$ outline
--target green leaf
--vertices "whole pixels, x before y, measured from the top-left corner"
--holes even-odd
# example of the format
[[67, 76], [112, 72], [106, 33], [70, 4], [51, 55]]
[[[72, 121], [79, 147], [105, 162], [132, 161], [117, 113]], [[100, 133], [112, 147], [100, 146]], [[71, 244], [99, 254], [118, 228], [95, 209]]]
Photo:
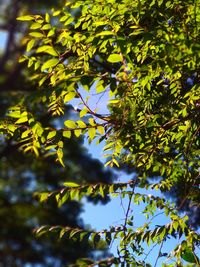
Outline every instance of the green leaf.
[[43, 202], [47, 200], [49, 196], [49, 193], [45, 192], [43, 193], [41, 193], [40, 196], [40, 202]]
[[45, 20], [48, 24], [50, 21], [50, 16], [47, 12], [45, 15]]
[[95, 136], [96, 132], [96, 129], [94, 128], [88, 128], [88, 133], [90, 140], [93, 140]]
[[39, 23], [35, 22], [31, 24], [30, 29], [34, 30], [37, 29], [41, 28], [43, 26]]
[[29, 35], [33, 37], [40, 38], [44, 37], [44, 34], [40, 32], [30, 32]]
[[79, 116], [80, 114], [80, 118], [84, 117], [88, 112], [88, 109], [87, 108], [83, 108], [80, 112]]
[[69, 182], [64, 182], [63, 185], [67, 187], [79, 187], [80, 185], [81, 184], [76, 184], [78, 183], [67, 181]]
[[50, 139], [51, 139], [56, 136], [57, 131], [56, 133], [56, 131], [53, 131], [49, 132], [47, 136], [47, 140]]
[[55, 29], [54, 28], [52, 29], [48, 32], [47, 37], [50, 37], [54, 35], [55, 33]]
[[87, 127], [86, 123], [80, 120], [79, 120], [75, 122], [79, 125], [77, 126], [81, 128], [86, 128]]
[[29, 41], [27, 45], [26, 51], [29, 52], [33, 47], [35, 43], [35, 40], [33, 39]]
[[71, 200], [78, 200], [79, 198], [79, 190], [75, 188], [77, 187], [73, 186], [70, 191], [70, 196]]
[[97, 246], [100, 241], [101, 237], [100, 237], [99, 233], [93, 233], [91, 237], [91, 241], [93, 242], [95, 248]]
[[42, 65], [41, 70], [42, 71], [46, 70], [47, 69], [51, 68], [55, 66], [59, 63], [59, 59], [55, 58], [53, 59], [51, 59], [47, 61]]
[[28, 121], [28, 120], [27, 116], [25, 116], [20, 118], [14, 123], [19, 124], [24, 123]]
[[103, 31], [99, 33], [95, 36], [101, 36], [112, 35], [116, 35], [114, 31]]
[[104, 82], [103, 80], [99, 80], [97, 84], [96, 85], [96, 92], [99, 93], [103, 92], [106, 88], [103, 86]]
[[71, 92], [67, 93], [64, 97], [64, 103], [68, 102], [73, 99], [76, 95], [76, 92]]
[[82, 134], [82, 130], [81, 129], [77, 129], [77, 131], [75, 128], [74, 133], [76, 137], [78, 137]]
[[[52, 46], [48, 45], [43, 45], [45, 46], [40, 46], [36, 51], [36, 53], [45, 53], [49, 54], [53, 56], [58, 56], [58, 54]], [[56, 65], [58, 63], [57, 61]]]
[[97, 129], [100, 134], [103, 135], [105, 134], [105, 131], [104, 126], [98, 126]]
[[122, 62], [122, 56], [119, 54], [112, 54], [108, 57], [107, 61], [113, 63]]
[[96, 123], [93, 118], [89, 118], [88, 121], [91, 126], [96, 126]]
[[37, 228], [35, 232], [37, 236], [38, 237], [46, 233], [49, 229], [49, 227], [47, 226], [42, 226], [38, 228]]
[[45, 75], [39, 82], [39, 86], [42, 86], [47, 79], [47, 77]]
[[37, 147], [35, 146], [32, 147], [34, 153], [36, 157], [39, 157], [39, 152]]
[[63, 132], [63, 137], [70, 138], [71, 138], [71, 131], [67, 130], [66, 130], [64, 131]]
[[65, 126], [70, 129], [75, 129], [77, 126], [75, 122], [70, 120], [66, 120], [64, 123]]
[[34, 16], [28, 15], [23, 15], [25, 16], [21, 16], [17, 17], [17, 20], [22, 21], [32, 21], [33, 20], [34, 21], [35, 20]]
[[66, 26], [73, 22], [75, 20], [73, 19], [75, 18], [72, 17], [68, 18], [64, 24]]
[[19, 111], [13, 111], [15, 112], [10, 112], [6, 115], [13, 118], [20, 118], [21, 114], [21, 112]]
[[56, 10], [53, 12], [53, 16], [58, 16], [61, 12], [61, 10]]
[[181, 254], [181, 258], [185, 260], [187, 262], [192, 263], [196, 263], [196, 264], [200, 262], [198, 258], [192, 250], [188, 247], [187, 246]]
[[114, 164], [118, 167], [120, 167], [118, 162], [114, 157], [112, 160]]
[[104, 186], [100, 184], [99, 189], [99, 194], [103, 197], [105, 197], [105, 192], [103, 187]]
[[52, 28], [51, 24], [46, 24], [44, 25], [43, 25], [41, 29], [44, 30], [50, 30]]
[[31, 132], [33, 130], [29, 129], [25, 131], [24, 131], [21, 136], [22, 139], [27, 138]]
[[57, 151], [57, 156], [58, 158], [57, 159], [64, 168], [65, 166], [65, 165], [63, 161], [63, 152], [62, 148], [58, 148]]

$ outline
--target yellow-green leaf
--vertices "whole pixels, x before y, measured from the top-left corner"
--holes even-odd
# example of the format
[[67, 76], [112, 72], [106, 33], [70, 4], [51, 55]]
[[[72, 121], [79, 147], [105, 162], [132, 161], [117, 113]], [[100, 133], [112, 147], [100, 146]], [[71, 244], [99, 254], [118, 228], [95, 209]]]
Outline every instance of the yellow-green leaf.
[[76, 137], [78, 137], [82, 134], [82, 130], [80, 129], [76, 129], [78, 130], [74, 130], [74, 133]]
[[59, 63], [59, 59], [55, 58], [53, 59], [51, 59], [45, 62], [41, 68], [41, 71], [45, 71], [44, 70], [55, 66]]
[[21, 114], [20, 111], [16, 111], [8, 113], [7, 117], [8, 116], [14, 118], [20, 118]]
[[44, 37], [44, 34], [43, 34], [39, 32], [30, 32], [29, 35], [33, 37], [40, 38]]
[[55, 129], [54, 131], [49, 132], [47, 136], [47, 139], [51, 139], [51, 138], [55, 137], [56, 133]]
[[103, 92], [105, 89], [105, 87], [103, 85], [104, 81], [102, 80], [98, 81], [98, 82], [96, 86], [96, 92], [99, 93]]
[[74, 92], [71, 92], [67, 93], [64, 97], [64, 103], [68, 102], [73, 99], [76, 95], [76, 93]]
[[64, 124], [67, 128], [74, 129], [78, 126], [76, 124], [75, 122], [70, 120], [66, 120], [64, 123]]
[[52, 46], [48, 45], [46, 45], [39, 47], [36, 51], [36, 53], [45, 53], [49, 54], [53, 56], [58, 56], [58, 54]]
[[48, 33], [47, 37], [50, 37], [55, 34], [55, 29], [51, 29]]
[[50, 21], [50, 16], [47, 12], [45, 15], [45, 20], [48, 24]]
[[84, 116], [88, 113], [88, 110], [85, 108], [83, 108], [80, 112], [79, 116], [80, 114], [80, 118]]
[[67, 187], [79, 187], [80, 185], [74, 182], [64, 182], [63, 185]]
[[92, 126], [96, 126], [96, 123], [93, 118], [89, 118], [89, 120], [88, 120], [90, 125]]
[[26, 50], [28, 53], [33, 47], [35, 43], [35, 41], [36, 40], [32, 39], [28, 42]]
[[121, 62], [122, 60], [122, 56], [119, 54], [112, 54], [108, 57], [107, 61], [112, 63]]
[[39, 158], [39, 152], [36, 146], [33, 146], [32, 148], [37, 158], [38, 156]]
[[95, 136], [96, 132], [96, 129], [94, 128], [89, 128], [88, 131], [88, 133], [90, 140], [93, 140]]
[[71, 131], [67, 130], [65, 131], [63, 131], [63, 137], [70, 138], [71, 138]]
[[102, 31], [95, 36], [103, 36], [112, 35], [116, 35], [115, 32], [111, 31]]
[[101, 135], [104, 135], [105, 134], [105, 130], [103, 126], [98, 126], [97, 129]]
[[19, 124], [29, 121], [28, 120], [27, 116], [25, 116], [20, 118], [14, 123]]
[[35, 22], [31, 24], [30, 29], [33, 30], [41, 28], [43, 26], [39, 23]]
[[65, 26], [68, 25], [74, 21], [74, 19], [75, 18], [72, 17], [68, 18], [64, 24]]
[[57, 159], [61, 164], [64, 168], [65, 166], [63, 160], [63, 150], [60, 148], [58, 148], [57, 153], [58, 158]]
[[43, 25], [41, 29], [44, 30], [48, 30], [52, 28], [51, 24], [46, 24], [44, 25]]
[[119, 167], [119, 165], [118, 161], [114, 158], [112, 160], [114, 164], [118, 167]]
[[86, 128], [87, 127], [86, 123], [80, 120], [76, 121], [76, 122], [80, 128]]
[[22, 139], [27, 138], [30, 133], [31, 133], [31, 129], [27, 129], [29, 130], [24, 131], [21, 136]]
[[57, 10], [53, 12], [53, 16], [58, 16], [61, 12], [61, 10]]
[[17, 18], [17, 20], [24, 21], [30, 21], [34, 20], [34, 16], [28, 15], [23, 15], [25, 16], [21, 16]]

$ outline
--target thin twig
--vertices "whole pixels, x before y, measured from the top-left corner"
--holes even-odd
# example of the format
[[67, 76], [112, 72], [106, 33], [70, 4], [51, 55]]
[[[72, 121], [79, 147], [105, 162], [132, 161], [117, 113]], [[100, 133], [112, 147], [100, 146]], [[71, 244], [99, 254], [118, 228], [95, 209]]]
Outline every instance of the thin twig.
[[126, 253], [127, 248], [126, 239], [125, 241], [127, 234], [127, 223], [129, 215], [130, 209], [131, 204], [134, 193], [135, 187], [137, 180], [136, 181], [135, 179], [134, 184], [132, 188], [132, 192], [129, 196], [129, 200], [125, 216], [125, 219], [123, 227], [124, 239], [124, 250]]
[[146, 255], [144, 259], [143, 260], [144, 262], [153, 250], [158, 244], [158, 242], [155, 242], [157, 243], [153, 245], [153, 246]]
[[156, 261], [154, 265], [154, 267], [158, 266], [157, 265], [158, 260], [161, 254], [161, 251], [164, 243], [164, 239], [163, 239], [160, 246], [158, 253], [158, 257], [157, 255]]
[[104, 117], [101, 115], [96, 113], [92, 110], [91, 109], [83, 98], [79, 91], [78, 90], [77, 88], [76, 91], [76, 92], [79, 97], [84, 105], [88, 110], [90, 114], [94, 116], [99, 118], [100, 119], [104, 120], [108, 122], [110, 122], [110, 118]]
[[124, 225], [124, 229], [126, 229], [126, 227], [129, 215], [130, 209], [132, 198], [134, 194], [134, 187], [131, 196], [130, 194], [128, 205], [126, 212]]
[[151, 217], [148, 223], [149, 224], [158, 216], [159, 216], [165, 213], [166, 212], [162, 211], [158, 213]]

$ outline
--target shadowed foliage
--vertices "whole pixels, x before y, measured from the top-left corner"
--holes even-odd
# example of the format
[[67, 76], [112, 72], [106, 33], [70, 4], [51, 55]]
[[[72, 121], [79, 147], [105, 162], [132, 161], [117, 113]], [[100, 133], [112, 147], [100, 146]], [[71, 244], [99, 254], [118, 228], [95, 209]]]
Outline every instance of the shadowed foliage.
[[[76, 140], [72, 139], [64, 144], [66, 167], [65, 171], [53, 158], [45, 158], [36, 159], [30, 155], [25, 154], [19, 150], [19, 145], [15, 143], [13, 139], [8, 140], [1, 137], [0, 142], [0, 252], [0, 265], [8, 267], [20, 267], [28, 265], [31, 266], [56, 266], [60, 267], [75, 261], [79, 257], [85, 257], [91, 254], [95, 250], [90, 244], [73, 241], [64, 241], [56, 242], [55, 236], [47, 237], [44, 236], [36, 238], [33, 229], [42, 224], [58, 225], [84, 228], [83, 222], [80, 218], [80, 214], [84, 209], [81, 203], [74, 201], [69, 202], [59, 210], [55, 201], [51, 201], [41, 206], [34, 195], [34, 191], [39, 191], [54, 190], [62, 188], [63, 182], [70, 181], [93, 183], [100, 181], [107, 183], [111, 181], [113, 176], [110, 171], [105, 171], [102, 164], [91, 157], [83, 145], [83, 139]], [[48, 114], [43, 117], [43, 104], [36, 101], [30, 102], [38, 94], [37, 87], [29, 78], [30, 75], [24, 64], [18, 64], [18, 57], [25, 52], [25, 47], [20, 40], [22, 36], [28, 30], [15, 19], [25, 12], [45, 12], [53, 5], [58, 7], [63, 1], [19, 1], [1, 1], [0, 6], [0, 27], [1, 33], [7, 33], [7, 39], [5, 48], [0, 51], [0, 117], [5, 116], [7, 107], [11, 105], [15, 105], [19, 98], [28, 97], [31, 106], [35, 109], [38, 120], [47, 125], [59, 125], [59, 119], [53, 118]], [[66, 107], [65, 118], [72, 116], [73, 112], [70, 107]], [[97, 197], [94, 202], [106, 203], [109, 198], [103, 198]], [[104, 243], [100, 249], [104, 249]]]

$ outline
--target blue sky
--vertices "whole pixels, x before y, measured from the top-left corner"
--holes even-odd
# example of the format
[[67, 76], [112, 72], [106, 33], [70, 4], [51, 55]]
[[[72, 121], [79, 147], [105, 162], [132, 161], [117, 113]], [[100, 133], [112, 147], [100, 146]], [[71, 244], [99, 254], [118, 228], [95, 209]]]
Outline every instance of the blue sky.
[[1, 31], [0, 32], [0, 51], [4, 49], [7, 38], [7, 34], [5, 32]]
[[[84, 202], [84, 208], [85, 212], [82, 214], [81, 218], [83, 218], [85, 224], [87, 224], [99, 231], [103, 229], [109, 229], [110, 226], [118, 226], [124, 223], [125, 214], [128, 204], [128, 198], [121, 199], [119, 196], [115, 198], [111, 198], [111, 201], [106, 205], [93, 205], [93, 204]], [[97, 94], [94, 86], [88, 94], [84, 89], [80, 88], [79, 91], [84, 98], [84, 100], [91, 96], [88, 100], [87, 103], [91, 110], [95, 110], [98, 106], [98, 113], [103, 114], [108, 114], [109, 112], [107, 105], [109, 98], [109, 93], [102, 94]], [[146, 219], [143, 213], [144, 205], [137, 206], [132, 204], [131, 207], [132, 214], [134, 214], [134, 228], [141, 227], [145, 223]], [[102, 156], [105, 143], [101, 143], [100, 145], [96, 145], [94, 140], [90, 145], [85, 140], [85, 145], [94, 158], [97, 158], [103, 162], [106, 160]], [[121, 171], [115, 171], [118, 178], [116, 182], [125, 182], [129, 180], [134, 178], [134, 174], [128, 175]], [[147, 260], [154, 266], [155, 261], [157, 257], [160, 246], [161, 245], [157, 245], [152, 251]], [[154, 225], [166, 224], [170, 221], [166, 216], [162, 214], [154, 219]], [[163, 247], [162, 252], [169, 252], [170, 248], [174, 248], [175, 240], [170, 240]], [[114, 242], [110, 248], [110, 251], [116, 255], [117, 255], [117, 247], [118, 243]], [[155, 191], [146, 191], [141, 189], [135, 191], [141, 193], [154, 194], [155, 197]], [[72, 106], [82, 108], [78, 104], [80, 100], [75, 100], [72, 102]], [[151, 247], [145, 246], [146, 253], [151, 250]], [[158, 261], [157, 266], [161, 266], [162, 257]], [[156, 196], [160, 196], [158, 192]], [[156, 212], [160, 214], [160, 211]]]

